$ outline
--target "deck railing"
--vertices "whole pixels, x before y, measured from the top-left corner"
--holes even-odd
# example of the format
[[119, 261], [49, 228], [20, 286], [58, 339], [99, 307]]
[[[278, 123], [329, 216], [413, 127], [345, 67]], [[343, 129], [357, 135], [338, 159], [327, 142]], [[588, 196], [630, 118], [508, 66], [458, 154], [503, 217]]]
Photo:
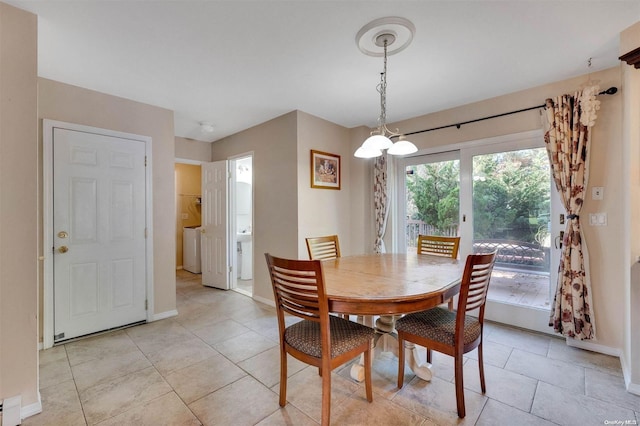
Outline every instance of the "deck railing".
[[[542, 272], [549, 272], [549, 248], [541, 246], [536, 243], [503, 239], [485, 239], [483, 240], [475, 240], [473, 244], [473, 253], [497, 250], [496, 265], [511, 269]], [[418, 220], [407, 220], [406, 236], [407, 238], [407, 247], [416, 247], [418, 235], [458, 236], [458, 226], [454, 226], [444, 229], [438, 228]]]

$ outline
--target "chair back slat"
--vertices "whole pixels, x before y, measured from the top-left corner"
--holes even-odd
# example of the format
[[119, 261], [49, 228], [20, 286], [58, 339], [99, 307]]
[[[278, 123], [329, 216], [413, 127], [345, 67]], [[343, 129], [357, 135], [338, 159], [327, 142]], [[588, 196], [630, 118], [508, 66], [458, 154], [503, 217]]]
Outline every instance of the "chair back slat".
[[324, 281], [320, 261], [305, 261], [291, 260], [278, 258], [265, 254], [271, 278], [277, 312], [279, 318], [284, 312], [301, 318], [319, 322], [323, 312], [327, 312], [328, 304], [325, 296]]
[[449, 237], [426, 235], [418, 235], [417, 252], [419, 254], [437, 255], [446, 257], [457, 258], [459, 249], [460, 237]]
[[310, 237], [305, 239], [310, 260], [326, 260], [335, 259], [341, 257], [338, 236], [336, 235], [329, 235], [331, 236], [317, 237]]
[[461, 283], [461, 287], [458, 305], [458, 313], [463, 315], [467, 312], [481, 307], [480, 315], [483, 316], [486, 299], [491, 275], [496, 255], [496, 251], [490, 253], [469, 255], [466, 262], [465, 269]]

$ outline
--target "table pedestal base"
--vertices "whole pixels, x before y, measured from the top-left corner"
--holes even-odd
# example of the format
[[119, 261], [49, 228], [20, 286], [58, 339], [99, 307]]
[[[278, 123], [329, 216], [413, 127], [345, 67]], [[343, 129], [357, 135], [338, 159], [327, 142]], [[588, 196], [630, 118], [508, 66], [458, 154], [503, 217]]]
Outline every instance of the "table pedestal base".
[[[397, 336], [394, 332], [395, 316], [382, 316], [376, 320], [376, 336], [373, 342], [372, 351], [378, 350], [381, 352], [392, 352], [397, 358], [398, 354], [398, 343]], [[432, 365], [426, 362], [418, 351], [415, 345], [412, 342], [404, 341], [405, 357], [410, 369], [420, 378], [426, 381], [430, 381], [432, 377]], [[364, 381], [364, 353], [360, 358], [358, 362], [352, 365], [350, 372], [351, 377], [358, 382]], [[372, 326], [372, 317], [365, 317], [363, 321], [365, 325]], [[371, 357], [373, 363], [374, 357]]]

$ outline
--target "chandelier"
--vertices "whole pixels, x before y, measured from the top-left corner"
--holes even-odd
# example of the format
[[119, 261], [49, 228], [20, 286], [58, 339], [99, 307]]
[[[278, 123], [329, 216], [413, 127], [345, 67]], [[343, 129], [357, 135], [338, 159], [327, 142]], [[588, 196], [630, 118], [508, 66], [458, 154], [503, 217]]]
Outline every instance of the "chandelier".
[[[380, 113], [377, 127], [356, 151], [353, 156], [360, 158], [372, 158], [381, 156], [385, 149], [389, 155], [406, 155], [416, 152], [417, 148], [413, 143], [409, 142], [399, 130], [391, 131], [386, 124], [386, 100], [387, 78], [387, 64], [388, 48], [398, 39], [398, 33], [392, 29], [385, 29], [374, 34], [373, 41], [375, 46], [383, 48], [384, 65], [380, 81], [376, 88], [380, 95]], [[366, 33], [373, 31], [382, 25], [395, 25], [410, 32], [410, 37], [405, 43], [394, 51], [395, 53], [403, 49], [409, 44], [415, 30], [412, 23], [402, 18], [384, 18], [372, 22], [358, 32], [357, 41], [363, 53], [375, 56], [380, 55], [363, 47], [362, 42]], [[390, 138], [399, 138], [395, 143]]]

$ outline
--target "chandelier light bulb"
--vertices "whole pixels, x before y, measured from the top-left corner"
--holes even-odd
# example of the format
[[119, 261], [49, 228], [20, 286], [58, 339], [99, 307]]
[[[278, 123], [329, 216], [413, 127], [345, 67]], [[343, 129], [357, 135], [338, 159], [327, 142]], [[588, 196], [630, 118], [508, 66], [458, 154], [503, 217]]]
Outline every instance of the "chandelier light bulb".
[[393, 155], [406, 155], [414, 153], [418, 150], [416, 146], [412, 143], [406, 140], [400, 140], [392, 144], [394, 145], [387, 150], [388, 154]]
[[374, 134], [365, 140], [361, 147], [368, 149], [379, 149], [377, 150], [389, 149], [394, 143], [387, 137], [381, 134]]
[[355, 157], [360, 158], [366, 158], [364, 159], [378, 157], [382, 155], [382, 151], [379, 149], [373, 149], [369, 148], [369, 149], [362, 146], [358, 148], [354, 154]]

